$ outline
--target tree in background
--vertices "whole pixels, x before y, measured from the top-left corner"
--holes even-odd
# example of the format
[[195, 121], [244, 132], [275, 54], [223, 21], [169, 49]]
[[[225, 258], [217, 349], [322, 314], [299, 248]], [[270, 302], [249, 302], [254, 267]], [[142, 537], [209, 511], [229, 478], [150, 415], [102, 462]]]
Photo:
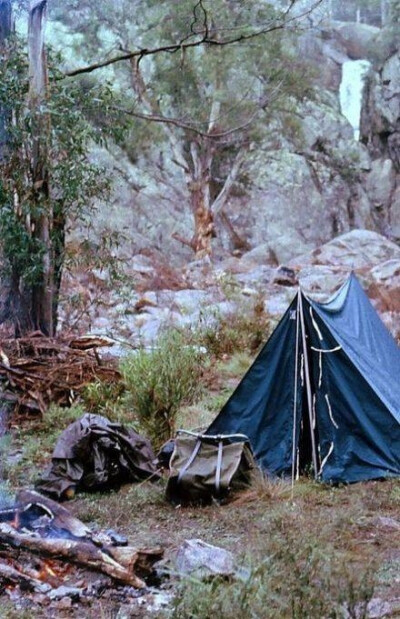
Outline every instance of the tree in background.
[[[118, 59], [127, 61], [114, 73], [122, 91], [119, 111], [159, 128], [157, 134], [150, 128], [138, 134], [137, 122], [124, 146], [132, 158], [150, 152], [145, 143], [156, 137], [161, 151], [158, 161], [148, 159], [148, 166], [156, 168], [159, 182], [170, 184], [170, 161], [180, 173], [179, 201], [184, 200], [193, 216], [193, 235], [188, 240], [176, 234], [175, 238], [191, 248], [197, 257], [209, 256], [212, 251], [212, 239], [216, 232], [215, 220], [218, 216], [227, 227], [236, 245], [240, 246], [241, 240], [230, 222], [228, 205], [248, 152], [258, 143], [273, 115], [281, 111], [288, 112], [296, 98], [303, 97], [309, 90], [304, 67], [296, 54], [292, 28], [320, 2], [293, 1], [281, 8], [278, 3], [250, 0], [246, 3], [197, 0], [161, 3], [150, 0], [138, 0], [133, 11], [131, 2], [124, 0], [114, 3], [86, 0], [75, 7], [59, 7], [56, 17], [85, 33], [85, 51], [88, 56], [101, 46], [103, 40], [123, 52]], [[109, 50], [112, 60], [95, 64], [89, 70], [116, 62]], [[140, 49], [130, 54], [135, 45]]]
[[28, 47], [15, 36], [9, 36], [1, 51], [0, 80], [0, 108], [8, 110], [3, 118], [6, 141], [0, 173], [0, 237], [2, 248], [2, 271], [8, 288], [2, 311], [1, 321], [12, 319], [17, 335], [33, 330], [39, 330], [48, 335], [54, 335], [56, 328], [59, 290], [64, 259], [65, 234], [67, 223], [74, 217], [81, 217], [89, 202], [108, 186], [99, 176], [99, 171], [88, 160], [88, 144], [97, 134], [85, 120], [79, 108], [79, 91], [54, 79], [61, 76], [50, 66], [49, 72], [44, 45], [44, 27], [46, 0], [33, 0], [30, 5]]

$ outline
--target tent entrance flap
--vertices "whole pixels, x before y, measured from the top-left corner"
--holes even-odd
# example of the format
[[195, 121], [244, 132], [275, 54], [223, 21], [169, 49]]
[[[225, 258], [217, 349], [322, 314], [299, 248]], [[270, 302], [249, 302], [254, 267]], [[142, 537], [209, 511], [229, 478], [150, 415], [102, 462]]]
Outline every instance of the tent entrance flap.
[[309, 433], [311, 444], [311, 451], [314, 476], [316, 478], [318, 474], [317, 453], [317, 449], [315, 437], [315, 431], [316, 421], [313, 414], [313, 402], [310, 378], [309, 360], [309, 356], [307, 348], [307, 337], [305, 327], [303, 302], [302, 301], [302, 293], [300, 289], [299, 294], [299, 309], [301, 329], [304, 360], [304, 373], [307, 398], [308, 418]]

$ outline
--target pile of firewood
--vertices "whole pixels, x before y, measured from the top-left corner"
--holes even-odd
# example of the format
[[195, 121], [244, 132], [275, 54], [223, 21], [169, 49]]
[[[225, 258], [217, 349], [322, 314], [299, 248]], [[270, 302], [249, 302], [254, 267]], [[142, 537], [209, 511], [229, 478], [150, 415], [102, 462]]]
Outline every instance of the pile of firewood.
[[43, 414], [51, 402], [65, 407], [71, 405], [85, 386], [92, 382], [99, 380], [103, 382], [112, 383], [118, 382], [121, 377], [114, 363], [102, 361], [97, 351], [98, 348], [113, 345], [109, 339], [92, 336], [77, 337], [67, 339], [62, 337], [48, 338], [39, 333], [34, 333], [29, 336], [17, 339], [2, 339], [0, 350], [0, 378], [2, 393], [2, 399], [14, 405], [14, 412], [18, 414]]

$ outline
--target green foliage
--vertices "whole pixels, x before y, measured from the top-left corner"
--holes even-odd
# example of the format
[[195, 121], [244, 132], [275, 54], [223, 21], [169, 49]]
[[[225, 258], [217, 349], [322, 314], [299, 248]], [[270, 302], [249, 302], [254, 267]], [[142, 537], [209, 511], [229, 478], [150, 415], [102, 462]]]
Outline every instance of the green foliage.
[[112, 421], [132, 424], [132, 413], [126, 406], [125, 397], [125, 388], [123, 382], [113, 383], [109, 383], [97, 381], [86, 386], [82, 394], [82, 399], [86, 411], [103, 415]]
[[[128, 63], [118, 63], [108, 70], [114, 71], [114, 90], [118, 91], [124, 107], [140, 114], [162, 116], [179, 120], [175, 126], [133, 119], [130, 128], [124, 135], [124, 148], [135, 163], [145, 156], [156, 166], [152, 144], [171, 144], [179, 146], [190, 166], [190, 142], [194, 139], [201, 145], [201, 138], [179, 125], [179, 121], [195, 130], [207, 132], [213, 109], [216, 132], [228, 132], [227, 137], [212, 143], [219, 156], [213, 158], [211, 173], [213, 181], [212, 198], [220, 190], [239, 148], [259, 143], [273, 129], [267, 125], [273, 114], [287, 114], [288, 95], [300, 100], [310, 92], [312, 82], [306, 67], [296, 49], [296, 37], [293, 21], [290, 28], [277, 28], [265, 36], [242, 40], [239, 44], [226, 46], [200, 46], [174, 53], [161, 53], [139, 60], [143, 81], [139, 87]], [[65, 3], [55, 0], [52, 6], [56, 18], [67, 24], [73, 33], [80, 32], [85, 34], [85, 47], [80, 51], [87, 61], [98, 55], [104, 41], [113, 42], [115, 48], [134, 49], [138, 47], [148, 49], [174, 44], [180, 41], [190, 42], [201, 36], [207, 26], [211, 38], [245, 37], [260, 29], [282, 23], [282, 12], [273, 1], [249, 0], [244, 3], [205, 0], [202, 4], [188, 0], [161, 3], [150, 0], [141, 0], [133, 13], [130, 0], [95, 2], [86, 0], [65, 10]], [[171, 150], [166, 146], [165, 157], [169, 157]], [[239, 126], [243, 129], [228, 133]]]
[[[27, 105], [28, 81], [28, 61], [24, 41], [15, 37], [2, 52], [0, 67], [0, 109], [5, 123], [6, 139], [4, 159], [0, 172], [0, 240], [3, 250], [3, 269], [13, 276], [13, 281], [23, 282], [26, 287], [39, 285], [43, 270], [43, 257], [46, 251], [51, 255], [54, 278], [55, 299], [65, 258], [65, 234], [72, 222], [92, 217], [94, 200], [100, 195], [107, 197], [109, 182], [104, 171], [90, 161], [89, 152], [90, 146], [94, 141], [102, 143], [107, 129], [92, 126], [85, 117], [88, 106], [93, 110], [103, 108], [107, 111], [111, 107], [108, 90], [97, 87], [95, 95], [90, 97], [75, 85], [59, 80], [60, 75], [54, 65], [61, 60], [50, 53], [49, 70], [50, 86], [48, 96], [40, 111], [43, 122], [41, 138], [45, 144], [47, 155], [44, 164], [48, 173], [49, 191], [48, 198], [35, 183], [32, 171], [32, 155], [34, 147], [33, 132], [36, 115]], [[48, 225], [50, 252], [37, 230], [36, 222], [42, 217], [48, 218]], [[105, 95], [102, 103], [100, 91]]]
[[237, 309], [223, 316], [205, 311], [201, 315], [198, 327], [193, 338], [210, 353], [218, 358], [240, 351], [248, 350], [254, 352], [267, 340], [271, 331], [271, 323], [269, 315], [264, 312], [263, 299], [257, 297], [248, 304], [240, 303]]
[[131, 406], [132, 413], [138, 418], [141, 429], [152, 441], [156, 449], [164, 442], [174, 435], [176, 418], [179, 408], [184, 405], [192, 403], [199, 397], [201, 390], [200, 380], [204, 364], [202, 355], [195, 347], [188, 345], [186, 339], [180, 332], [170, 330], [165, 332], [158, 340], [156, 347], [150, 351], [141, 350], [122, 361], [121, 368], [127, 392], [127, 404]]
[[241, 578], [231, 581], [215, 578], [208, 581], [201, 581], [194, 578], [186, 579], [179, 585], [172, 615], [173, 619], [207, 619], [211, 617], [227, 618], [236, 617], [243, 619], [286, 617], [294, 619], [305, 619], [320, 617], [339, 619], [345, 617], [366, 617], [366, 607], [373, 594], [373, 567], [369, 568], [356, 574], [351, 572], [344, 559], [332, 547], [326, 548], [320, 546], [316, 537], [308, 531], [300, 538], [296, 537], [296, 532], [289, 529], [286, 522], [277, 522], [272, 524], [272, 530], [269, 534], [273, 540], [267, 555], [258, 549], [251, 557], [252, 568], [244, 572]]
[[[44, 250], [43, 244], [39, 239], [32, 236], [26, 226], [27, 225], [23, 225], [21, 216], [17, 214], [0, 186], [0, 239], [2, 244], [5, 261], [4, 270], [8, 272], [15, 270], [26, 284], [33, 285], [39, 281], [42, 273], [42, 261], [39, 259], [43, 256]], [[29, 205], [24, 205], [27, 212], [31, 209]]]

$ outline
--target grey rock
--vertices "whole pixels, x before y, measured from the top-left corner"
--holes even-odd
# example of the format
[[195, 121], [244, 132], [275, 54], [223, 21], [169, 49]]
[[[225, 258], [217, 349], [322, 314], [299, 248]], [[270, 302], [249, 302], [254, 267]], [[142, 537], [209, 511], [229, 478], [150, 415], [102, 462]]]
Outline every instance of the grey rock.
[[366, 181], [366, 189], [374, 206], [385, 209], [388, 213], [396, 183], [396, 174], [392, 160], [388, 158], [381, 158], [372, 162], [371, 170], [367, 176]]
[[398, 617], [400, 614], [400, 598], [397, 598], [386, 600], [379, 598], [372, 598], [368, 604], [367, 609], [367, 619], [380, 619], [393, 617]]
[[370, 56], [377, 38], [380, 33], [380, 28], [363, 23], [349, 22], [331, 22], [331, 29], [337, 41], [345, 51], [348, 57], [355, 60], [368, 58]]
[[129, 262], [129, 268], [131, 271], [135, 271], [141, 274], [152, 275], [156, 272], [152, 261], [149, 257], [139, 254], [134, 256], [133, 256]]
[[186, 540], [178, 550], [175, 561], [178, 572], [184, 575], [194, 575], [202, 578], [219, 575], [222, 576], [231, 576], [236, 572], [236, 567], [234, 557], [232, 553], [219, 547], [211, 545], [199, 539]]
[[309, 253], [298, 257], [290, 261], [286, 266], [293, 267], [302, 268], [313, 265], [328, 265], [335, 266], [343, 270], [371, 268], [383, 262], [393, 259], [400, 259], [400, 247], [383, 236], [373, 231], [367, 230], [354, 230], [343, 235], [339, 236]]
[[190, 313], [204, 305], [208, 302], [208, 295], [206, 291], [200, 290], [179, 290], [181, 291], [174, 292], [171, 296], [172, 302], [172, 307], [177, 308], [182, 312]]
[[241, 272], [237, 274], [235, 278], [238, 283], [242, 286], [249, 287], [255, 286], [260, 289], [272, 281], [274, 276], [275, 270], [271, 266], [260, 265], [250, 270]]
[[374, 520], [373, 524], [378, 528], [382, 529], [386, 529], [396, 531], [400, 531], [400, 521], [393, 519], [395, 518], [383, 516], [379, 516]]
[[48, 597], [52, 600], [61, 600], [66, 597], [70, 598], [74, 600], [79, 600], [83, 592], [83, 589], [75, 587], [71, 587], [63, 585], [55, 589], [53, 589], [48, 593]]

